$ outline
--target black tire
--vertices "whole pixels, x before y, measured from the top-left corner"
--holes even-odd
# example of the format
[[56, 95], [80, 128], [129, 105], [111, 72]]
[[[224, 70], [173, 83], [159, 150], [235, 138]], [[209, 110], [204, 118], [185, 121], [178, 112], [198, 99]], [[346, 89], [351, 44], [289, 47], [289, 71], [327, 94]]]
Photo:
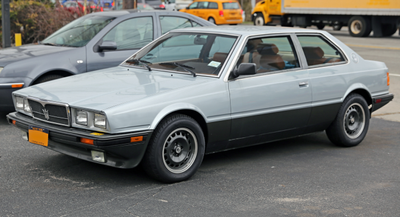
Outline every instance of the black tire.
[[344, 147], [350, 147], [358, 145], [365, 137], [367, 133], [369, 125], [370, 118], [370, 114], [368, 109], [368, 105], [365, 99], [361, 95], [357, 94], [351, 94], [346, 98], [341, 107], [335, 119], [330, 126], [326, 129], [326, 133], [330, 141], [336, 145]]
[[168, 183], [183, 181], [189, 179], [197, 170], [201, 164], [205, 153], [205, 142], [204, 135], [201, 128], [197, 122], [189, 116], [181, 114], [176, 114], [168, 117], [159, 124], [153, 134], [143, 159], [144, 170], [152, 177], [160, 181]]
[[324, 24], [318, 24], [316, 25], [319, 30], [323, 30], [325, 26]]
[[371, 34], [372, 28], [371, 21], [369, 17], [355, 16], [353, 16], [349, 21], [348, 26], [349, 32], [351, 36], [356, 37], [364, 37], [369, 36], [370, 32]]
[[60, 75], [56, 75], [54, 74], [52, 75], [46, 75], [40, 78], [33, 83], [36, 84], [47, 82], [49, 81], [58, 79], [64, 77]]
[[397, 25], [395, 24], [382, 24], [382, 35], [385, 37], [392, 36], [397, 30]]
[[342, 25], [336, 24], [332, 26], [333, 30], [336, 31], [340, 31], [342, 27]]
[[257, 26], [261, 26], [265, 25], [265, 20], [262, 14], [257, 14], [256, 18], [254, 20], [254, 25]]
[[210, 23], [216, 24], [216, 22], [214, 18], [213, 17], [209, 17], [208, 20]]

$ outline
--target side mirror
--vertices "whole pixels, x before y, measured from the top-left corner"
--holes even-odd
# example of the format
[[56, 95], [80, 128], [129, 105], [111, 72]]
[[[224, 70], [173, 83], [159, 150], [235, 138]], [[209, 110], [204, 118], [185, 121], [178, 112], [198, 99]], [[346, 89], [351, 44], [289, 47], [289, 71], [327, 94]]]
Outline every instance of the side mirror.
[[117, 49], [117, 45], [116, 42], [112, 41], [103, 41], [99, 46], [99, 50], [100, 52], [106, 50], [115, 50]]
[[256, 74], [256, 64], [254, 63], [241, 63], [238, 68], [233, 71], [232, 73], [232, 77], [234, 78], [238, 77], [242, 75], [251, 75]]

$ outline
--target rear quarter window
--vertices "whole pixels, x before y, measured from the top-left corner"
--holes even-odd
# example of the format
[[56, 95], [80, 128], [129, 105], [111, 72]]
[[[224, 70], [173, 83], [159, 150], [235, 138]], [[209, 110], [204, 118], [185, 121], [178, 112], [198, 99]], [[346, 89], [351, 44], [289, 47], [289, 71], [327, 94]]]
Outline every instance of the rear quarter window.
[[344, 62], [345, 60], [344, 56], [341, 51], [321, 36], [316, 35], [314, 36], [298, 36], [299, 41], [301, 45], [306, 58], [307, 62], [309, 66], [314, 66], [327, 64], [332, 63]]

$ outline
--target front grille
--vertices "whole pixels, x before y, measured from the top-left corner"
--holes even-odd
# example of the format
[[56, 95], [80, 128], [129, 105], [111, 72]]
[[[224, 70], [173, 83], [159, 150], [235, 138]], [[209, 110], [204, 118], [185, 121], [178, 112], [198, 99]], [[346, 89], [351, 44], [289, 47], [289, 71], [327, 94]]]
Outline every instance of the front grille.
[[37, 99], [33, 99], [29, 98], [28, 100], [29, 104], [32, 109], [32, 113], [35, 119], [37, 119], [50, 123], [58, 124], [59, 125], [68, 126], [70, 125], [69, 120], [69, 109], [68, 105], [64, 104], [46, 101], [44, 101]]

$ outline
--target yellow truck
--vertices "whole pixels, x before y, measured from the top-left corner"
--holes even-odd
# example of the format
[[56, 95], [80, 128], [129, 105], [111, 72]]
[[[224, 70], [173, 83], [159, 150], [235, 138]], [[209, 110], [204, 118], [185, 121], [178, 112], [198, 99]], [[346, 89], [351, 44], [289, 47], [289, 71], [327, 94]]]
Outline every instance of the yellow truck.
[[319, 0], [262, 0], [256, 4], [252, 14], [252, 20], [255, 25], [269, 25], [296, 26], [305, 27], [315, 25], [318, 29], [322, 29], [326, 26], [332, 26], [334, 30], [339, 30], [344, 26], [348, 26], [350, 35], [357, 37], [362, 37], [369, 36], [372, 30], [374, 36], [378, 37], [389, 36], [393, 35], [400, 26], [400, 0], [337, 0], [333, 1]]

